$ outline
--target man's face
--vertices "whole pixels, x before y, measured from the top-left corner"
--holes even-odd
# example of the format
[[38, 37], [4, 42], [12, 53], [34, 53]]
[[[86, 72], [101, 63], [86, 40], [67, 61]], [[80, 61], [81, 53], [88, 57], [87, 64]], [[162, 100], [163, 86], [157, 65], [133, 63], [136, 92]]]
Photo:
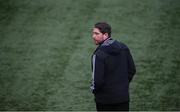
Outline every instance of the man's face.
[[104, 34], [100, 32], [101, 31], [97, 28], [93, 28], [92, 35], [92, 37], [96, 45], [97, 45], [103, 41], [104, 40], [103, 36], [104, 38]]

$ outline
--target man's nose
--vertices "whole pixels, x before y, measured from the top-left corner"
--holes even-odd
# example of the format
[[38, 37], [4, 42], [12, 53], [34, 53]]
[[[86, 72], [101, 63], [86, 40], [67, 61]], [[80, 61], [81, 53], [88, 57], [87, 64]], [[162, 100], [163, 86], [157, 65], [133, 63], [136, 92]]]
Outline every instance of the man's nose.
[[95, 35], [93, 33], [92, 38], [95, 39]]

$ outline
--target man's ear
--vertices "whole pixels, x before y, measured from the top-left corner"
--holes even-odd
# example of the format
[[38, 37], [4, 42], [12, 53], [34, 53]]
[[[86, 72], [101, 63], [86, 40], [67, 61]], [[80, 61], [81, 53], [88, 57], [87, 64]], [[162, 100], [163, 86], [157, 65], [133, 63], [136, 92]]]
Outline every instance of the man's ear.
[[107, 39], [109, 37], [108, 33], [104, 33], [103, 36], [104, 34], [104, 39]]

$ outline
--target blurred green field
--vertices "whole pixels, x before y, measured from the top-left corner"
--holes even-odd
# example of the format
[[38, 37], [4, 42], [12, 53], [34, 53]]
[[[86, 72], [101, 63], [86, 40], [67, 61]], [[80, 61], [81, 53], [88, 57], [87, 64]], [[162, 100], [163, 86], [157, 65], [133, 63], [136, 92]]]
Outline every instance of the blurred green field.
[[91, 38], [91, 30], [94, 24], [99, 21], [106, 21], [111, 24], [113, 32], [112, 37], [128, 45], [132, 53], [137, 69], [136, 75], [130, 86], [131, 103], [130, 110], [150, 110], [167, 111], [180, 110], [180, 43], [180, 0], [0, 0], [0, 110], [77, 110], [87, 111], [95, 110], [95, 105], [94, 100], [89, 88], [91, 77], [90, 59], [93, 51], [96, 47]]

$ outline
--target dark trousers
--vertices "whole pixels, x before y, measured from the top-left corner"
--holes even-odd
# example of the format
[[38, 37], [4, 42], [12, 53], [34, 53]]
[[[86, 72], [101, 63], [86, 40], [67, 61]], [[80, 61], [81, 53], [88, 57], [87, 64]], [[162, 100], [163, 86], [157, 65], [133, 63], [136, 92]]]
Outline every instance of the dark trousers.
[[129, 111], [129, 102], [118, 103], [112, 104], [107, 104], [97, 103], [96, 101], [96, 110], [99, 111]]

